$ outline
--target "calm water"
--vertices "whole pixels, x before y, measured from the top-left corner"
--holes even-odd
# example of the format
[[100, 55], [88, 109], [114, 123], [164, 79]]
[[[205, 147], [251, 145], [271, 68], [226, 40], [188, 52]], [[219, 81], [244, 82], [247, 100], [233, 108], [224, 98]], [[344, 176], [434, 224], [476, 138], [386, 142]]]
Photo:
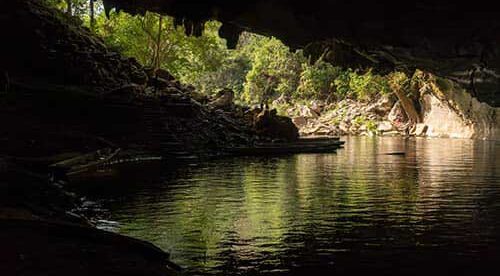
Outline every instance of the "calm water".
[[[493, 142], [441, 139], [363, 138], [346, 138], [346, 146], [336, 154], [314, 154], [267, 158], [239, 158], [219, 160], [175, 168], [141, 168], [139, 172], [126, 170], [110, 184], [96, 184], [90, 197], [99, 202], [109, 215], [108, 219], [119, 223], [101, 225], [123, 234], [147, 240], [172, 253], [172, 260], [185, 268], [188, 275], [211, 274], [215, 275], [280, 274], [286, 275], [310, 273], [314, 269], [313, 275], [345, 275], [359, 272], [400, 275], [435, 272], [446, 273], [467, 273], [492, 267], [500, 260], [500, 163], [500, 144]], [[385, 154], [392, 152], [406, 152], [405, 156]]]

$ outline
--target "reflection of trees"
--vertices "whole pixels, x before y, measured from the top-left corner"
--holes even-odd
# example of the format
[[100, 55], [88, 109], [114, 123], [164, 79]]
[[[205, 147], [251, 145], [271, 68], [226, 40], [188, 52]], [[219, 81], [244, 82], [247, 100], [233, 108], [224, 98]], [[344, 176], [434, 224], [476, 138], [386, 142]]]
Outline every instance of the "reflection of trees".
[[[135, 200], [124, 204], [134, 209], [134, 215], [124, 209], [121, 231], [130, 235], [145, 238], [172, 252], [174, 260], [189, 267], [215, 268], [220, 272], [235, 274], [241, 269], [269, 269], [297, 267], [313, 264], [327, 266], [340, 261], [353, 263], [356, 252], [375, 259], [397, 253], [402, 248], [416, 254], [418, 248], [444, 243], [452, 234], [454, 239], [481, 243], [481, 227], [490, 225], [489, 234], [499, 229], [492, 222], [492, 214], [483, 217], [479, 224], [473, 225], [479, 213], [473, 211], [484, 202], [493, 209], [500, 195], [487, 192], [492, 190], [492, 180], [498, 181], [500, 170], [494, 165], [499, 153], [496, 148], [488, 148], [487, 144], [460, 140], [404, 140], [397, 138], [352, 138], [347, 141], [346, 148], [335, 154], [302, 155], [279, 158], [249, 158], [222, 160], [187, 170], [186, 174], [169, 181], [157, 190], [146, 192]], [[391, 156], [383, 153], [406, 151], [406, 156]], [[471, 240], [472, 235], [478, 236], [475, 240]], [[465, 226], [470, 235], [463, 231]]]

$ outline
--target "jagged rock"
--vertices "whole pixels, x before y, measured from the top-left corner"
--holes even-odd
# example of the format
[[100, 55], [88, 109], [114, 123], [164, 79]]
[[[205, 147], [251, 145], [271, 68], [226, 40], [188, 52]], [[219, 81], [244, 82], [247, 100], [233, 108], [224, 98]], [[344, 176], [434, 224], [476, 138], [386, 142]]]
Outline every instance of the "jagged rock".
[[317, 100], [313, 100], [312, 102], [311, 100], [310, 107], [311, 111], [312, 111], [318, 115], [320, 115], [321, 114], [323, 110], [324, 104], [323, 102]]
[[108, 98], [115, 98], [131, 100], [132, 99], [139, 94], [140, 94], [144, 91], [143, 87], [136, 84], [128, 84], [121, 87], [112, 90], [102, 95], [107, 97]]
[[384, 95], [375, 103], [367, 107], [366, 110], [367, 113], [374, 113], [378, 115], [383, 116], [387, 115], [391, 110], [394, 105], [395, 101], [394, 97], [390, 96]]
[[358, 132], [359, 128], [357, 126], [353, 125], [349, 128], [349, 133], [354, 135], [358, 134], [359, 130]]
[[292, 120], [288, 117], [278, 116], [276, 110], [264, 110], [255, 118], [254, 128], [257, 134], [265, 136], [279, 139], [283, 139], [292, 141], [299, 138], [299, 132], [297, 127], [293, 124]]
[[385, 132], [389, 132], [393, 130], [394, 130], [394, 128], [391, 122], [387, 121], [383, 121], [379, 123], [377, 127], [377, 131], [384, 133]]
[[294, 117], [292, 120], [295, 125], [299, 128], [300, 128], [304, 127], [307, 123], [307, 119], [304, 117], [300, 116], [298, 117]]
[[299, 110], [300, 116], [307, 118], [318, 118], [319, 116], [320, 115], [307, 106], [301, 106]]
[[283, 94], [271, 103], [273, 104], [271, 105], [275, 106], [284, 105], [290, 102], [290, 98], [284, 94]]
[[420, 124], [416, 124], [414, 134], [417, 136], [425, 136], [428, 128], [428, 126], [424, 124], [418, 123]]
[[209, 102], [209, 97], [206, 95], [199, 92], [195, 90], [189, 92], [189, 96], [196, 101], [204, 104]]
[[155, 73], [156, 76], [166, 80], [171, 81], [175, 79], [167, 70], [160, 68], [156, 70]]
[[425, 135], [431, 137], [471, 138], [482, 139], [500, 140], [500, 108], [494, 108], [484, 103], [481, 103], [461, 89], [455, 89], [448, 91], [434, 91], [427, 93], [422, 96], [422, 102], [424, 118], [423, 123], [429, 127]]
[[399, 101], [393, 106], [387, 118], [391, 122], [396, 126], [399, 128], [401, 126], [405, 124], [408, 120], [408, 119]]
[[165, 89], [166, 88], [170, 86], [171, 84], [169, 81], [159, 77], [155, 77], [153, 78], [149, 78], [148, 85], [156, 88], [159, 90]]
[[209, 107], [210, 106], [214, 108], [220, 108], [225, 109], [229, 108], [233, 106], [234, 95], [234, 91], [233, 91], [229, 89], [223, 89], [217, 93], [217, 98], [209, 103]]
[[338, 124], [340, 130], [344, 133], [342, 134], [346, 134], [349, 133], [349, 127], [345, 122], [341, 122], [340, 124], [339, 122], [339, 126]]
[[390, 132], [385, 132], [381, 134], [384, 136], [399, 136], [402, 134], [398, 131], [388, 131]]

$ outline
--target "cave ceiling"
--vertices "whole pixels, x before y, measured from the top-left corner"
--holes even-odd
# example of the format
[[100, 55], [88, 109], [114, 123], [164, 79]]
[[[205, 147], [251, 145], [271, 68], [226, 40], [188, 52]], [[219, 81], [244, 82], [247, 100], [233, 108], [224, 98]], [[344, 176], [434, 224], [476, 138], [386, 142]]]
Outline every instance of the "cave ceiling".
[[157, 12], [175, 17], [178, 24], [183, 24], [190, 34], [199, 35], [201, 27], [206, 20], [215, 19], [221, 21], [223, 25], [219, 33], [228, 40], [228, 46], [235, 46], [239, 35], [243, 30], [277, 37], [293, 48], [302, 48], [317, 56], [327, 49], [333, 50], [333, 55], [329, 56], [331, 62], [343, 65], [362, 66], [366, 65], [388, 70], [397, 69], [422, 69], [453, 79], [466, 85], [471, 84], [487, 97], [495, 97], [500, 77], [500, 56], [499, 52], [500, 30], [500, 10], [494, 2], [481, 0], [475, 1], [426, 0], [410, 1], [399, 1], [385, 0], [375, 1], [353, 0], [313, 0], [303, 1], [269, 0], [239, 1], [231, 0], [104, 0], [106, 11], [113, 8], [131, 13]]

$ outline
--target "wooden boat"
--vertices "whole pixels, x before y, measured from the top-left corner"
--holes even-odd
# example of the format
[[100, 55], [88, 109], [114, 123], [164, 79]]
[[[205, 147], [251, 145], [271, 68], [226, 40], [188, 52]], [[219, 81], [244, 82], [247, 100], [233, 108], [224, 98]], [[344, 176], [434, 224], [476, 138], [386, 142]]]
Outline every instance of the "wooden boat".
[[121, 150], [120, 148], [116, 149], [107, 148], [79, 156], [66, 160], [50, 165], [49, 168], [54, 172], [63, 172], [67, 176], [77, 175], [77, 174], [93, 172], [97, 171], [100, 167], [104, 166], [110, 162], [114, 157], [116, 157]]
[[289, 154], [312, 153], [331, 153], [342, 147], [345, 142], [341, 141], [337, 138], [325, 138], [302, 138], [297, 141], [291, 142], [263, 142], [257, 143], [252, 147], [237, 147], [228, 149], [228, 152], [235, 155], [274, 155]]

